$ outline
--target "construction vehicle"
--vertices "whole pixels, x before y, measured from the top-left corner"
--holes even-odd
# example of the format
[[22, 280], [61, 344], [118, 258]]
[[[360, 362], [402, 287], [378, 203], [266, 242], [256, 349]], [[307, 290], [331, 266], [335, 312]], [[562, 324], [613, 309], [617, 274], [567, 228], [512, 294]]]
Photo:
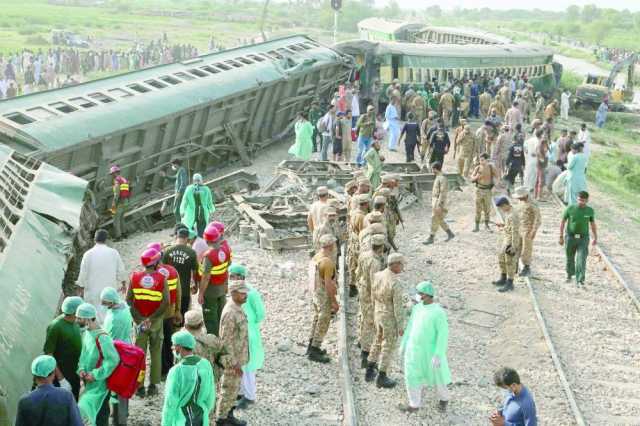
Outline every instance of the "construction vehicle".
[[[615, 111], [619, 111], [624, 110], [624, 103], [630, 101], [633, 96], [633, 85], [635, 65], [638, 59], [637, 54], [633, 54], [625, 59], [615, 64], [608, 76], [588, 74], [583, 83], [576, 88], [576, 105], [584, 104], [597, 107], [604, 99], [608, 99], [610, 108]], [[627, 71], [626, 85], [618, 86], [615, 81], [618, 74], [626, 68]]]

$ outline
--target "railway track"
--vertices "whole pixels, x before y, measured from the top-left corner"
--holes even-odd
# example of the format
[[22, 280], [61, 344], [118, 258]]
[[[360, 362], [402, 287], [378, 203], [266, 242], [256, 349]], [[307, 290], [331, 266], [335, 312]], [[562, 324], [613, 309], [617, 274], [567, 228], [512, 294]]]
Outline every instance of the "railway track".
[[640, 334], [640, 304], [632, 286], [625, 277], [626, 273], [615, 264], [602, 247], [595, 247], [595, 255], [600, 258], [593, 262], [593, 252], [588, 262], [586, 285], [579, 289], [575, 283], [567, 283], [563, 269], [564, 255], [563, 249], [558, 243], [559, 208], [561, 204], [558, 200], [540, 204], [543, 223], [536, 239], [533, 276], [524, 280], [528, 288], [539, 325], [544, 336], [576, 424], [581, 425], [640, 425], [640, 371], [637, 367], [640, 360], [640, 351], [636, 349]]

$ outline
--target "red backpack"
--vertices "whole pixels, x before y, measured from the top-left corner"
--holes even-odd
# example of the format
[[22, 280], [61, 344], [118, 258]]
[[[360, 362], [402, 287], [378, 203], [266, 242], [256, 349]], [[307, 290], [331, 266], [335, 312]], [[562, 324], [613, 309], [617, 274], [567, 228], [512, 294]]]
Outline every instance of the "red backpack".
[[[120, 361], [107, 380], [107, 388], [121, 397], [128, 399], [134, 395], [140, 385], [144, 385], [146, 359], [144, 351], [133, 344], [118, 340], [113, 340], [114, 346], [120, 357]], [[96, 338], [96, 344], [99, 351], [99, 358], [95, 368], [101, 367], [103, 356], [99, 341], [99, 334]]]

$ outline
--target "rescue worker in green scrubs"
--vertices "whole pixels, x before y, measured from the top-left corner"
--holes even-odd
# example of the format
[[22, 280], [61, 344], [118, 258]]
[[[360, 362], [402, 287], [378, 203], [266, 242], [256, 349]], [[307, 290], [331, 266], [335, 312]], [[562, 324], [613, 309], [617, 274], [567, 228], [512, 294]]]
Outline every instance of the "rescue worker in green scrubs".
[[[82, 340], [82, 349], [78, 365], [78, 374], [84, 385], [84, 390], [80, 397], [78, 404], [82, 418], [92, 426], [108, 426], [109, 416], [109, 391], [106, 384], [107, 380], [120, 361], [119, 355], [114, 346], [112, 338], [102, 329], [96, 319], [96, 309], [92, 304], [82, 303], [76, 311], [76, 320], [83, 331]], [[101, 365], [96, 367], [101, 353], [102, 355]], [[97, 342], [99, 342], [100, 348], [98, 348]]]

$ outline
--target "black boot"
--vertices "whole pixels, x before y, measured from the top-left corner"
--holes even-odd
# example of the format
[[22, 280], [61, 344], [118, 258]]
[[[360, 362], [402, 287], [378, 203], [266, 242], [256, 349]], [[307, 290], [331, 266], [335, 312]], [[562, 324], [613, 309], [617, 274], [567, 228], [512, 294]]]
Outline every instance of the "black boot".
[[248, 398], [243, 397], [237, 402], [236, 407], [237, 408], [243, 410], [248, 408], [250, 405], [254, 404], [255, 401], [247, 399]]
[[[306, 355], [309, 355], [311, 347], [312, 347], [312, 339], [309, 339], [308, 345], [307, 348]], [[319, 349], [321, 353], [326, 355], [326, 350], [323, 349]]]
[[492, 282], [493, 285], [498, 286], [502, 286], [506, 284], [506, 280], [507, 280], [506, 274], [501, 274], [501, 276], [499, 280], [495, 281]]
[[445, 232], [447, 233], [447, 237], [445, 241], [449, 241], [455, 237], [454, 233], [449, 229]]
[[330, 359], [327, 355], [322, 353], [322, 351], [318, 348], [311, 346], [308, 356], [309, 360], [316, 362], [323, 363], [329, 363]]
[[439, 401], [438, 410], [443, 413], [446, 412], [448, 404], [448, 401], [441, 401], [443, 400]]
[[354, 297], [358, 295], [358, 291], [356, 286], [349, 286], [349, 297]]
[[365, 377], [365, 381], [368, 382], [372, 382], [376, 377], [377, 371], [377, 367], [376, 363], [372, 362], [368, 362], [366, 369]]
[[361, 351], [361, 368], [367, 368], [368, 364], [368, 358], [369, 352], [365, 351]]
[[158, 394], [158, 390], [156, 385], [152, 384], [150, 384], [147, 390], [147, 396], [154, 396]]
[[395, 387], [397, 383], [393, 380], [387, 377], [386, 372], [382, 371], [379, 371], [376, 382], [376, 386], [379, 388], [391, 388]]
[[479, 222], [475, 222], [475, 226], [472, 232], [479, 232], [480, 228], [479, 230]]
[[505, 285], [499, 288], [498, 291], [500, 292], [504, 292], [513, 291], [514, 289], [513, 283], [513, 279], [507, 279]]
[[137, 390], [136, 395], [136, 396], [140, 398], [144, 398], [146, 395], [146, 391], [144, 385], [145, 384], [141, 384]]
[[428, 238], [428, 239], [423, 242], [424, 245], [429, 245], [434, 243], [434, 236], [432, 233]]
[[246, 421], [235, 418], [234, 413], [234, 408], [232, 408], [229, 413], [226, 419], [225, 420], [225, 425], [234, 426], [246, 426], [247, 422]]
[[519, 276], [523, 277], [527, 277], [531, 275], [530, 269], [529, 265], [524, 265], [524, 266], [521, 272], [520, 270]]

